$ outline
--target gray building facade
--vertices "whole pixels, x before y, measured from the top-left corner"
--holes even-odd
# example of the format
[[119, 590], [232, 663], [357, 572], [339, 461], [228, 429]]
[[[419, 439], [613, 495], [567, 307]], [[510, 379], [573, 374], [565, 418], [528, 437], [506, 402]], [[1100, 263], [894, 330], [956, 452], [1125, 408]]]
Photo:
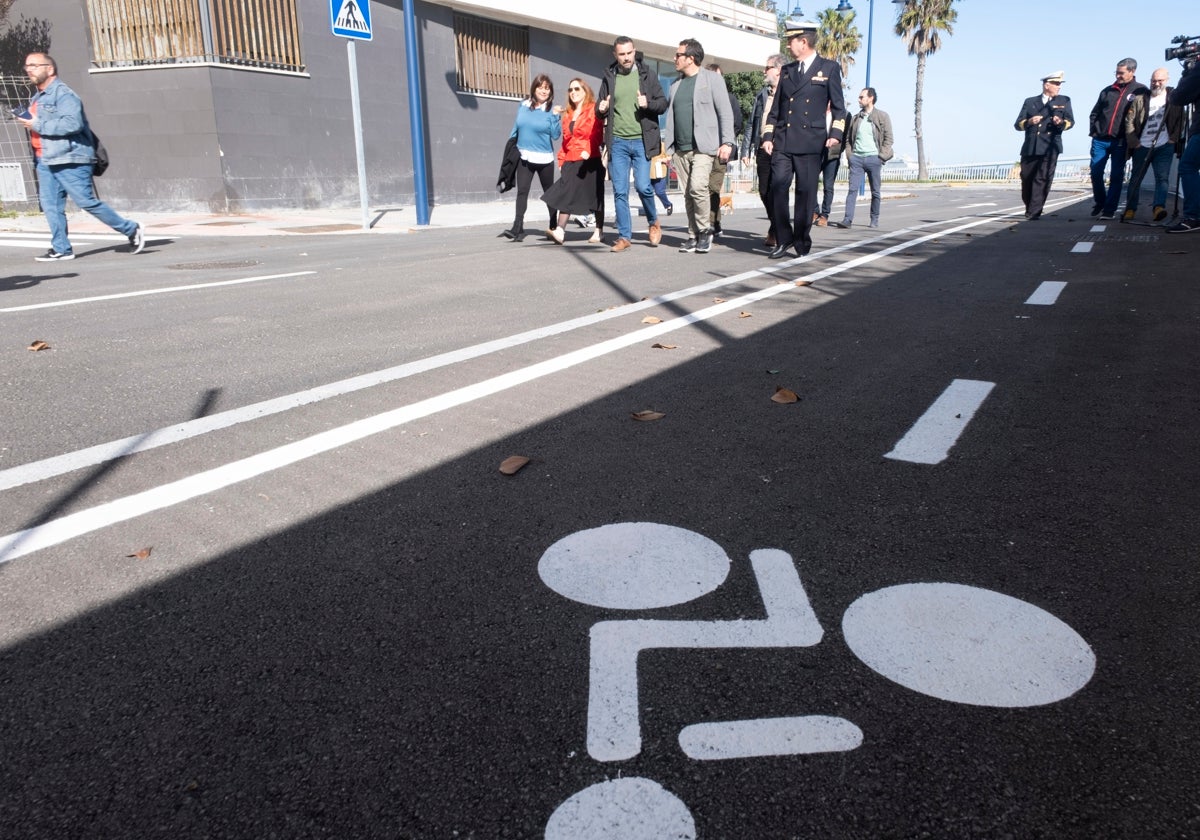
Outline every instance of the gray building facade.
[[[128, 212], [167, 210], [250, 214], [257, 209], [355, 206], [359, 200], [347, 41], [331, 32], [330, 0], [16, 0], [11, 15], [42, 19], [61, 78], [82, 97], [90, 121], [108, 149], [112, 165], [101, 182], [104, 197]], [[626, 33], [666, 72], [678, 40], [692, 36], [720, 47], [708, 51], [729, 69], [757, 69], [778, 43], [764, 18], [726, 19], [693, 11], [630, 0], [598, 0], [586, 14], [559, 3], [501, 1], [485, 6], [459, 2], [415, 2], [428, 193], [431, 204], [493, 201], [500, 158], [520, 97], [514, 89], [518, 72], [526, 94], [531, 76], [546, 72], [556, 83], [556, 102], [563, 103], [567, 79], [580, 74], [595, 86], [610, 59], [613, 36]], [[415, 194], [402, 0], [370, 0], [371, 40], [355, 43], [369, 202], [376, 207], [412, 205]], [[259, 47], [253, 42], [285, 27], [275, 12], [294, 13], [293, 38], [280, 49]], [[479, 90], [479, 79], [494, 70], [508, 74], [508, 90]], [[106, 6], [137, 7], [148, 22], [135, 30], [126, 11], [109, 21]], [[214, 45], [223, 28], [239, 27], [241, 42]], [[480, 59], [486, 66], [466, 85], [466, 62]], [[185, 21], [165, 8], [191, 4], [197, 12]], [[262, 21], [246, 23], [234, 12], [261, 11]], [[187, 36], [194, 30], [204, 41], [188, 53]], [[495, 38], [510, 51], [496, 58], [489, 40]], [[570, 12], [573, 20], [559, 23], [547, 16]], [[277, 58], [288, 53], [291, 67]]]

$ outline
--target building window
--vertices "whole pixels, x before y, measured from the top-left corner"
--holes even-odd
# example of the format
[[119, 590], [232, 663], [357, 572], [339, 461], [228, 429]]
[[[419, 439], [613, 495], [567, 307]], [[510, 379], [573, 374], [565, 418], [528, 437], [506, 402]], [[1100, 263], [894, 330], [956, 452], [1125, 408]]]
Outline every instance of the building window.
[[453, 21], [456, 44], [457, 83], [459, 90], [472, 93], [526, 98], [530, 89], [528, 29], [456, 13]]
[[86, 0], [94, 62], [99, 67], [128, 67], [198, 63], [214, 63], [234, 66], [303, 71], [296, 0]]

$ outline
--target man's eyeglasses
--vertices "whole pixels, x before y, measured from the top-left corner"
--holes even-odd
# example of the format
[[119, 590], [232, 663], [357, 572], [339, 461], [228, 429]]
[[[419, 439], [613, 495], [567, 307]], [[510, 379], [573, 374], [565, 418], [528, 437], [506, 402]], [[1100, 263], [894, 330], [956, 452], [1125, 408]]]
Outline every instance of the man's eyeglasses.
[[24, 67], [26, 69], [40, 67], [48, 67], [53, 65], [45, 63], [40, 64], [25, 64]]
[[678, 52], [674, 54], [676, 59], [684, 57], [686, 57], [687, 53], [685, 52]]

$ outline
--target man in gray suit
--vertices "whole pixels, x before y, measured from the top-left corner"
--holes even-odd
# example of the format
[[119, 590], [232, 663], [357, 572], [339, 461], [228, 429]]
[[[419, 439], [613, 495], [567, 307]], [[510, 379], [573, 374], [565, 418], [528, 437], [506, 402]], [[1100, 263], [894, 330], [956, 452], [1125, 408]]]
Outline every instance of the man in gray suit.
[[664, 141], [667, 151], [673, 154], [673, 162], [684, 194], [687, 213], [689, 238], [680, 248], [681, 252], [707, 253], [711, 247], [712, 238], [709, 182], [714, 162], [726, 163], [736, 147], [732, 110], [726, 85], [720, 74], [703, 68], [704, 50], [697, 40], [687, 39], [679, 44], [675, 57], [675, 68], [682, 76], [670, 88]]

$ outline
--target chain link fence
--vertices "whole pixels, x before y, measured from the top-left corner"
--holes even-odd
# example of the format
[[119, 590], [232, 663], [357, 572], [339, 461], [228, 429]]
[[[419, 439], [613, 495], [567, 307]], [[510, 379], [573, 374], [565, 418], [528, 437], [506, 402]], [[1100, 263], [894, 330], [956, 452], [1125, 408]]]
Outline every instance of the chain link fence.
[[36, 211], [38, 207], [37, 187], [31, 157], [28, 132], [12, 118], [11, 109], [26, 105], [36, 90], [25, 76], [0, 76], [0, 211]]

